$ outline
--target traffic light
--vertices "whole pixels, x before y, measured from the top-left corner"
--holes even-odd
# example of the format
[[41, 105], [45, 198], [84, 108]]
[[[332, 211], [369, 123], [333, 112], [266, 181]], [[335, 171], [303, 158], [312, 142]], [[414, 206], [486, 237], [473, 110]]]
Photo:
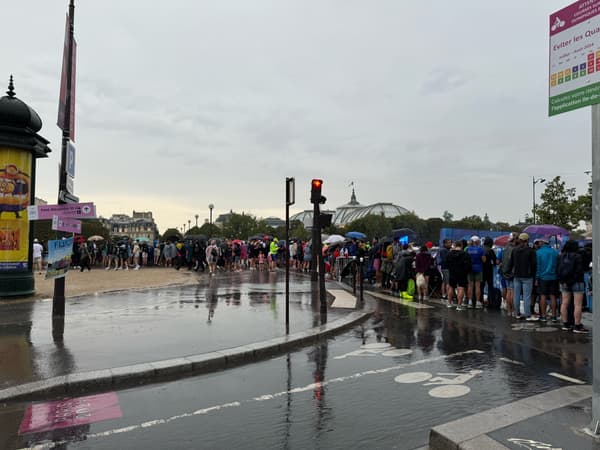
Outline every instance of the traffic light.
[[316, 204], [320, 203], [324, 203], [324, 197], [322, 197], [321, 192], [323, 181], [324, 180], [318, 179], [313, 179], [311, 183], [311, 203]]

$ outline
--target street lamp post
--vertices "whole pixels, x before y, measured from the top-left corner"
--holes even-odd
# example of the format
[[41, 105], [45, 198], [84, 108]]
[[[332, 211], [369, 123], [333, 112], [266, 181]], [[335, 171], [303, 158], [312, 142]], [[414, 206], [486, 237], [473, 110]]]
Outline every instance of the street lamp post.
[[195, 225], [197, 229], [198, 226], [198, 220], [199, 216], [197, 213], [195, 216]]
[[191, 228], [191, 220], [188, 219], [188, 234]]
[[544, 178], [540, 178], [536, 179], [534, 175], [532, 178], [532, 182], [533, 202], [533, 207], [532, 211], [533, 217], [533, 224], [536, 224], [536, 206], [535, 199], [536, 201], [535, 192], [535, 185], [538, 183], [543, 183], [547, 180]]
[[210, 215], [209, 224], [213, 225], [212, 224], [212, 211], [214, 207], [214, 203], [213, 205], [212, 203], [208, 205], [210, 211]]

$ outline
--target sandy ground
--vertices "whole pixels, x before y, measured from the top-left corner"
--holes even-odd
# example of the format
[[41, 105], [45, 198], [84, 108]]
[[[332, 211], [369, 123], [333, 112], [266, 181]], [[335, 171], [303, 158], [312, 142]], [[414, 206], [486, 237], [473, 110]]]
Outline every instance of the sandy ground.
[[[107, 271], [101, 268], [90, 271], [81, 272], [77, 270], [70, 271], [67, 275], [65, 285], [65, 297], [70, 297], [101, 292], [116, 291], [149, 287], [156, 287], [196, 283], [199, 275], [195, 272], [190, 272], [184, 268], [179, 271], [169, 268], [144, 268], [140, 270], [118, 271], [111, 270]], [[19, 300], [34, 300], [52, 298], [54, 289], [54, 280], [46, 280], [42, 274], [35, 273], [35, 285], [36, 293], [32, 296]]]

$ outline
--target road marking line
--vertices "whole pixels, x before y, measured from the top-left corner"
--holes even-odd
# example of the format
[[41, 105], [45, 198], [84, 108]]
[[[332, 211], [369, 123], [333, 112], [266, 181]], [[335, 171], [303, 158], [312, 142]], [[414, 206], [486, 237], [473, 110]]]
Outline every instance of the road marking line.
[[[293, 388], [287, 391], [271, 394], [267, 394], [242, 402], [232, 402], [200, 409], [190, 413], [185, 413], [164, 419], [158, 419], [146, 421], [139, 424], [129, 426], [86, 435], [86, 439], [99, 438], [148, 428], [197, 415], [206, 414], [223, 409], [233, 407], [240, 407], [244, 403], [255, 401], [259, 402], [269, 400], [286, 395], [291, 394], [304, 392], [316, 389], [329, 384], [337, 383], [370, 375], [385, 373], [391, 371], [446, 359], [458, 356], [473, 354], [482, 354], [486, 352], [479, 350], [468, 350], [447, 355], [443, 355], [380, 369], [375, 369], [336, 378], [316, 383], [312, 383], [306, 386]], [[58, 441], [39, 444], [20, 449], [21, 450], [45, 450], [53, 448], [73, 442], [66, 440]]]
[[448, 355], [444, 355], [411, 362], [380, 369], [375, 369], [323, 381], [318, 384], [312, 383], [303, 387], [298, 387], [293, 389], [272, 394], [266, 394], [255, 398], [252, 400], [261, 401], [265, 401], [293, 393], [305, 392], [313, 389], [316, 387], [347, 381], [369, 375], [385, 373], [391, 371], [437, 361], [447, 359], [456, 356], [460, 356], [470, 354], [481, 354], [485, 352], [478, 350], [469, 350], [464, 352], [460, 352]]
[[576, 384], [586, 384], [586, 382], [573, 378], [554, 372], [550, 372], [549, 375], [562, 380], [570, 382]]
[[509, 358], [502, 357], [498, 359], [501, 361], [502, 361], [513, 364], [522, 366], [526, 365], [522, 362], [518, 361], [509, 359]]

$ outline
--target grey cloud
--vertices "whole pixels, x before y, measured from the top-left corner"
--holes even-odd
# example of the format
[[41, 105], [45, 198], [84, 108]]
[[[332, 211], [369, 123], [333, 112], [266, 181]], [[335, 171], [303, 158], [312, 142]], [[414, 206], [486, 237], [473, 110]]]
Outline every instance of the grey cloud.
[[423, 94], [439, 94], [448, 93], [466, 84], [472, 78], [469, 73], [453, 68], [444, 68], [440, 67], [433, 70], [429, 73], [427, 78], [421, 87], [420, 92]]

